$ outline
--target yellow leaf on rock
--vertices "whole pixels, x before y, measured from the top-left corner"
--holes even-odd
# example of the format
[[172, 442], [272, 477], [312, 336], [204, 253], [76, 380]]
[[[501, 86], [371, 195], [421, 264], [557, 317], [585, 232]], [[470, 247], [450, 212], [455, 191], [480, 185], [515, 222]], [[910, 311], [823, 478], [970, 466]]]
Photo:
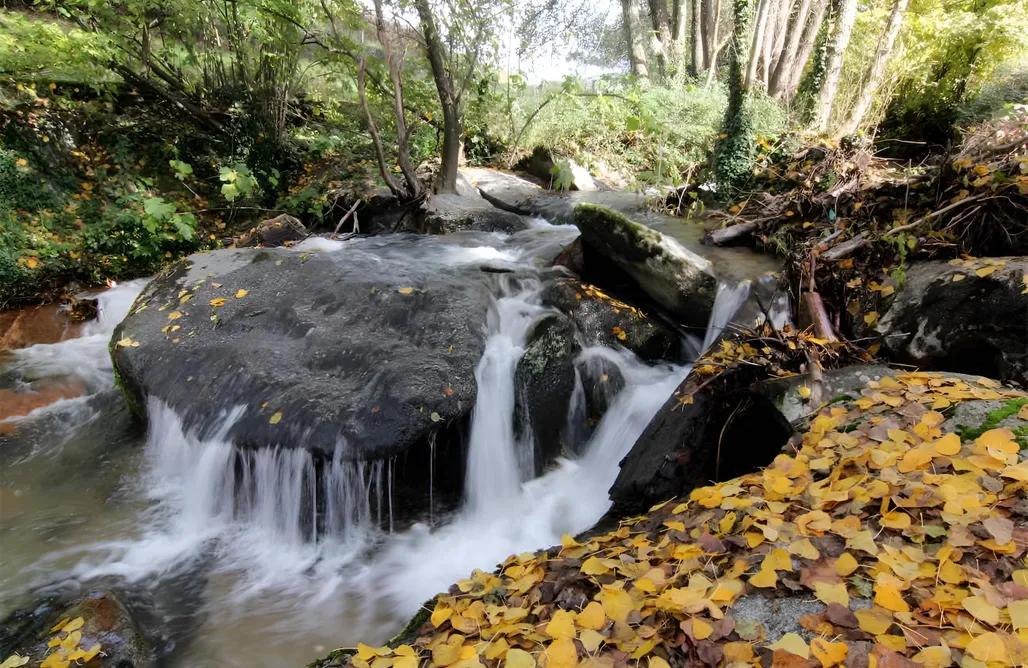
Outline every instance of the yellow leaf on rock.
[[628, 593], [622, 590], [610, 589], [604, 589], [597, 596], [607, 617], [615, 621], [624, 622], [631, 611], [635, 609], [635, 605]]
[[70, 664], [70, 660], [63, 654], [59, 652], [55, 652], [46, 657], [46, 659], [40, 664], [40, 668], [67, 668]]
[[990, 266], [977, 269], [975, 273], [980, 277], [984, 277], [989, 275], [993, 273], [1000, 268], [995, 266]]
[[414, 288], [410, 287], [403, 287], [405, 288], [400, 288], [396, 291], [400, 294], [404, 295], [408, 295], [412, 294], [415, 290]]
[[834, 584], [830, 584], [818, 581], [815, 585], [815, 597], [826, 604], [837, 603], [848, 608], [850, 600], [845, 584], [841, 583]]
[[225, 298], [217, 298], [210, 300], [209, 304], [213, 307], [219, 307], [225, 304]]
[[987, 601], [983, 596], [970, 596], [963, 599], [961, 603], [964, 609], [973, 615], [976, 619], [992, 626], [998, 624], [1000, 617], [1000, 610]]
[[844, 642], [830, 642], [822, 638], [816, 638], [811, 641], [810, 648], [811, 653], [820, 661], [823, 668], [829, 668], [841, 664], [846, 658], [848, 654], [848, 645]]
[[573, 641], [569, 638], [563, 638], [550, 643], [545, 652], [546, 664], [546, 668], [576, 668], [578, 661], [577, 650]]
[[454, 611], [450, 608], [441, 606], [437, 604], [431, 615], [430, 620], [433, 626], [437, 628], [451, 617]]
[[777, 571], [782, 570], [789, 571], [793, 571], [791, 558], [788, 552], [784, 549], [780, 548], [776, 548], [769, 553], [764, 559], [761, 566], [762, 570], [773, 570]]
[[774, 570], [766, 569], [762, 569], [750, 577], [748, 582], [755, 587], [764, 588], [774, 588], [777, 584], [777, 574]]
[[579, 627], [587, 629], [598, 630], [602, 628], [606, 623], [606, 618], [602, 605], [596, 601], [592, 601], [578, 614], [575, 621]]
[[234, 295], [236, 299], [241, 299], [247, 295], [248, 291], [244, 289], [239, 289]]
[[692, 618], [692, 633], [696, 640], [704, 640], [709, 637], [713, 632], [713, 626], [700, 618]]
[[898, 589], [890, 585], [876, 583], [874, 587], [875, 594], [874, 601], [879, 605], [888, 610], [895, 612], [909, 612], [909, 608]]
[[504, 665], [508, 668], [535, 668], [536, 662], [532, 655], [521, 649], [517, 648], [513, 648], [507, 651]]
[[573, 638], [576, 636], [575, 623], [575, 614], [566, 610], [559, 610], [554, 613], [552, 618], [545, 628], [545, 633], [554, 639], [567, 638]]
[[838, 575], [845, 577], [855, 572], [859, 565], [856, 559], [848, 552], [845, 552], [839, 556], [835, 563], [835, 570]]
[[283, 416], [281, 412], [276, 412], [270, 417], [269, 422], [271, 425], [277, 424], [280, 422]]
[[955, 433], [948, 433], [934, 443], [933, 448], [938, 454], [946, 456], [953, 456], [959, 453], [961, 448], [961, 444], [959, 436]]
[[84, 618], [80, 616], [81, 617], [77, 617], [66, 624], [61, 630], [66, 633], [70, 633], [77, 630], [82, 628], [85, 622]]
[[768, 649], [773, 650], [781, 649], [806, 659], [810, 659], [810, 651], [805, 641], [800, 636], [795, 633], [786, 633], [776, 642], [767, 646]]
[[873, 311], [866, 314], [863, 319], [865, 323], [869, 326], [873, 326], [878, 321], [879, 315], [877, 311]]
[[17, 654], [12, 654], [0, 664], [0, 668], [19, 668], [27, 664], [30, 660], [28, 656], [21, 656]]
[[979, 661], [994, 663], [998, 665], [1003, 665], [1006, 660], [1007, 656], [1006, 648], [1002, 638], [997, 634], [993, 632], [989, 632], [976, 637], [966, 646], [966, 652]]
[[887, 610], [877, 606], [869, 608], [856, 610], [855, 614], [858, 620], [859, 628], [865, 632], [874, 635], [878, 635], [886, 633], [893, 623], [893, 615]]
[[804, 399], [808, 399], [811, 395], [811, 388], [804, 386], [802, 386], [797, 389], [799, 395]]
[[62, 630], [65, 625], [69, 622], [70, 618], [65, 617], [59, 621], [50, 629], [49, 633], [55, 633]]
[[176, 320], [182, 317], [182, 313], [178, 311], [174, 311], [168, 314], [168, 320]]

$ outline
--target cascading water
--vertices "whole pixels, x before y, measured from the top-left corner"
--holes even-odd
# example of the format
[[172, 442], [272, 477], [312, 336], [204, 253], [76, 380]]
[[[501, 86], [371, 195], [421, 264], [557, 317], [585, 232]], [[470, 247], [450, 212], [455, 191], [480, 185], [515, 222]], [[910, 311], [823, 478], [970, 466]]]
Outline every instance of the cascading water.
[[[477, 568], [489, 569], [510, 554], [549, 547], [566, 534], [588, 530], [611, 506], [606, 493], [617, 475], [620, 461], [689, 370], [685, 366], [645, 364], [623, 349], [588, 348], [579, 355], [579, 369], [616, 367], [625, 382], [602, 418], [578, 447], [578, 458], [561, 460], [543, 476], [526, 481], [525, 449], [532, 451], [532, 442], [518, 438], [514, 420], [515, 371], [533, 324], [548, 311], [538, 303], [542, 283], [533, 260], [546, 235], [565, 233], [542, 225], [525, 233], [522, 247], [446, 247], [439, 262], [491, 262], [518, 269], [518, 273], [499, 277], [498, 293], [488, 318], [484, 352], [475, 373], [479, 390], [469, 435], [464, 507], [440, 527], [417, 525], [401, 533], [384, 533], [379, 527], [390, 526], [392, 464], [346, 461], [342, 443], [331, 460], [318, 462], [304, 449], [240, 450], [226, 436], [240, 409], [226, 409], [219, 428], [207, 430], [202, 438], [184, 428], [181, 418], [161, 402], [151, 401], [143, 469], [118, 495], [137, 498], [107, 535], [41, 558], [33, 567], [37, 578], [71, 562], [66, 572], [81, 580], [113, 575], [127, 582], [145, 582], [194, 573], [196, 593], [207, 612], [192, 644], [173, 655], [171, 665], [281, 665], [305, 663], [337, 643], [385, 640], [427, 599]], [[103, 322], [87, 354], [97, 388], [114, 385], [106, 350], [108, 334], [142, 286], [139, 282], [123, 293], [110, 293]], [[50, 351], [26, 351], [14, 361], [20, 373], [43, 368], [48, 353], [62, 370], [75, 365], [81, 340]], [[719, 292], [707, 338], [724, 327], [745, 295], [727, 288]], [[578, 377], [568, 420], [584, 422], [585, 400], [582, 378]], [[438, 470], [431, 442], [430, 489]], [[262, 637], [261, 648], [247, 649], [247, 638]], [[429, 512], [437, 516], [431, 495]], [[391, 252], [384, 238], [383, 253]]]

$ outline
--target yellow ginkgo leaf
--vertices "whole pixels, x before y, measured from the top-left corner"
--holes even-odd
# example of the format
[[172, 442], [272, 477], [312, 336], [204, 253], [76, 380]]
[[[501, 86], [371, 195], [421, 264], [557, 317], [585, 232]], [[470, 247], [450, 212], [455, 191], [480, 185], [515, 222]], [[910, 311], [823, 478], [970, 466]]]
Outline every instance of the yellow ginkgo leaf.
[[505, 660], [504, 664], [505, 668], [535, 668], [536, 662], [532, 655], [520, 648], [511, 648], [506, 654]]
[[412, 287], [403, 287], [405, 288], [400, 288], [396, 291], [400, 294], [405, 295], [409, 295], [411, 294], [416, 290]]
[[874, 599], [875, 603], [890, 611], [907, 613], [910, 609], [909, 606], [903, 598], [899, 590], [890, 585], [876, 583], [874, 587], [875, 594]]
[[244, 289], [239, 289], [234, 295], [236, 299], [241, 299], [247, 295], [248, 291]]
[[811, 641], [810, 648], [810, 652], [820, 661], [823, 668], [828, 668], [841, 664], [846, 658], [848, 654], [848, 645], [844, 642], [831, 642], [822, 638], [816, 638]]
[[602, 605], [596, 601], [592, 601], [578, 614], [575, 621], [578, 626], [585, 629], [600, 630], [606, 623], [606, 617], [604, 613]]
[[546, 668], [576, 668], [578, 661], [577, 650], [573, 641], [569, 638], [561, 638], [550, 643], [545, 652]]
[[797, 391], [800, 397], [804, 399], [808, 399], [811, 395], [811, 388], [804, 386], [800, 386]]
[[182, 313], [178, 311], [174, 311], [168, 314], [168, 320], [176, 320], [182, 317]]
[[211, 300], [210, 300], [209, 304], [213, 307], [219, 307], [225, 304], [225, 298], [216, 298]]
[[766, 569], [762, 569], [748, 579], [749, 583], [755, 587], [764, 588], [774, 588], [777, 584], [777, 574], [774, 570]]
[[280, 422], [283, 416], [281, 412], [276, 412], [270, 417], [269, 422], [271, 425], [277, 424]]
[[786, 633], [776, 642], [767, 646], [771, 650], [781, 649], [806, 659], [810, 658], [810, 651], [805, 641], [800, 636], [795, 633]]
[[575, 621], [575, 614], [566, 610], [557, 610], [545, 628], [545, 633], [554, 639], [567, 638], [573, 638], [576, 636]]
[[713, 632], [713, 626], [707, 622], [699, 618], [692, 618], [692, 633], [696, 640], [704, 640], [709, 637]]

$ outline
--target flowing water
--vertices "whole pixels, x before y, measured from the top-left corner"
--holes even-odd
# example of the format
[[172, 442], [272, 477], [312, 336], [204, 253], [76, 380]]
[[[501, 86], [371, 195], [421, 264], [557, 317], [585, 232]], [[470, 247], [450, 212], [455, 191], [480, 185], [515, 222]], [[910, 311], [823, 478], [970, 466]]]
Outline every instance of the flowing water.
[[[85, 397], [62, 401], [18, 420], [16, 435], [0, 445], [0, 615], [28, 602], [42, 589], [70, 591], [100, 583], [156, 600], [153, 614], [172, 666], [300, 666], [337, 646], [387, 640], [429, 598], [476, 568], [490, 569], [510, 554], [557, 545], [562, 535], [587, 530], [609, 510], [607, 491], [617, 474], [619, 462], [689, 369], [685, 366], [644, 364], [625, 350], [591, 348], [582, 352], [581, 368], [600, 358], [619, 367], [626, 383], [574, 459], [561, 460], [542, 476], [530, 480], [532, 443], [516, 437], [514, 372], [532, 325], [547, 309], [538, 302], [543, 282], [533, 255], [562, 234], [541, 222], [513, 245], [501, 235], [479, 235], [476, 240], [432, 250], [438, 263], [486, 262], [519, 269], [518, 274], [501, 276], [485, 333], [485, 351], [476, 370], [478, 396], [470, 430], [464, 506], [436, 526], [418, 525], [401, 532], [390, 532], [392, 470], [388, 462], [352, 463], [338, 457], [318, 468], [305, 449], [238, 450], [225, 436], [240, 410], [226, 405], [219, 425], [202, 439], [184, 429], [180, 415], [151, 399], [147, 433], [131, 421], [116, 390], [107, 352], [110, 333], [144, 283], [134, 280], [101, 295], [101, 317], [79, 339], [16, 351], [2, 372], [13, 383], [48, 377], [81, 379], [88, 387]], [[719, 296], [710, 332], [724, 326], [742, 298], [726, 287]], [[307, 245], [306, 252], [333, 251], [345, 244], [320, 240]], [[571, 412], [584, 410], [580, 377]]]

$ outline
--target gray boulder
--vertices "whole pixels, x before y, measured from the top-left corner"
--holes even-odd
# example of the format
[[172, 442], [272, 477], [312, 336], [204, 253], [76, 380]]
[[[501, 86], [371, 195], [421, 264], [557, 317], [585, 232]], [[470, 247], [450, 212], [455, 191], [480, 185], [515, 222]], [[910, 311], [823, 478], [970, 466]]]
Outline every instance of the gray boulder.
[[587, 264], [591, 264], [591, 259], [598, 256], [612, 264], [629, 276], [648, 297], [686, 325], [699, 328], [706, 327], [715, 298], [718, 282], [708, 261], [683, 247], [673, 240], [608, 208], [587, 204], [579, 204], [575, 209], [575, 224], [580, 228]]
[[417, 231], [432, 234], [448, 234], [454, 232], [468, 230], [511, 233], [527, 229], [528, 225], [520, 215], [494, 206], [480, 197], [472, 197], [450, 194], [432, 196], [425, 205], [418, 221]]
[[[988, 261], [927, 262], [913, 265], [906, 273], [906, 281], [876, 328], [886, 347], [896, 361], [933, 369], [974, 374], [1028, 384], [1028, 293], [1023, 279], [1028, 273], [1028, 258], [995, 258]], [[988, 272], [995, 266], [1000, 267], [980, 277], [978, 271]]]
[[392, 235], [387, 238], [353, 239], [342, 250], [324, 253], [281, 249], [216, 251], [192, 256], [166, 269], [149, 284], [114, 334], [111, 357], [124, 388], [140, 407], [148, 396], [162, 400], [183, 416], [187, 428], [210, 429], [235, 407], [243, 410], [228, 434], [238, 445], [301, 447], [330, 456], [341, 443], [344, 459], [365, 460], [389, 458], [406, 452], [448, 423], [459, 421], [470, 412], [477, 392], [473, 372], [482, 354], [484, 321], [491, 301], [490, 274], [482, 271], [473, 257], [461, 265], [461, 247], [434, 237]]
[[541, 216], [555, 224], [571, 224], [574, 220], [574, 201], [565, 195], [552, 192], [526, 179], [516, 175], [489, 169], [475, 168], [467, 168], [461, 171], [471, 183], [476, 186], [484, 199], [498, 208], [521, 215]]

